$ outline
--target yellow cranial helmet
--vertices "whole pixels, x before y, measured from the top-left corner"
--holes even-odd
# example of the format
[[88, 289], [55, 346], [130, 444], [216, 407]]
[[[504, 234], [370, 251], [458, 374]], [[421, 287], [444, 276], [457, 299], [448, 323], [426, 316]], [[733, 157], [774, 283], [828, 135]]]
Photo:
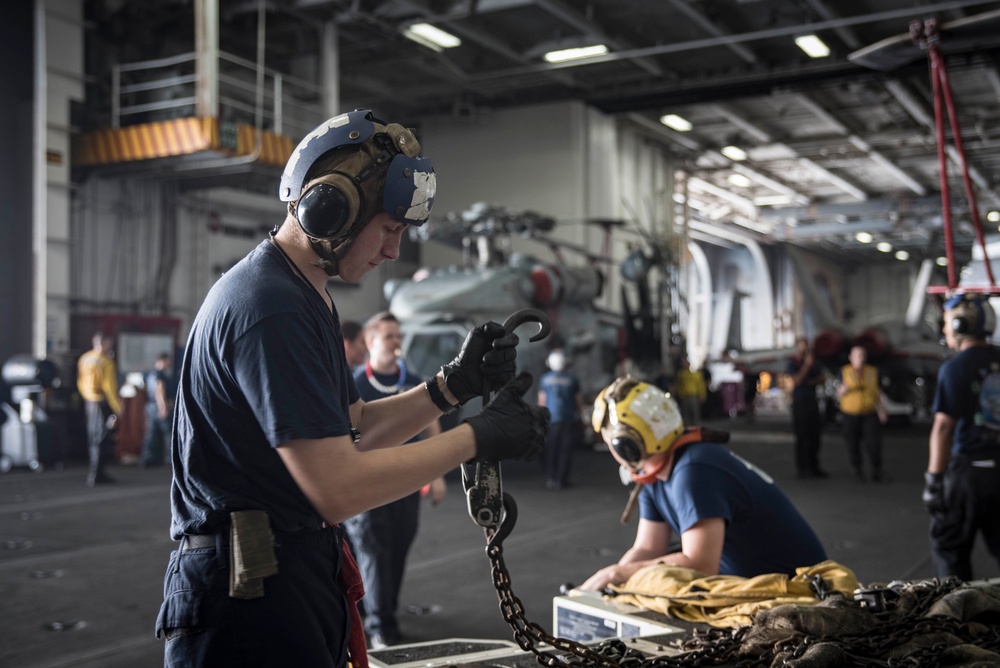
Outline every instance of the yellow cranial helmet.
[[619, 378], [599, 394], [595, 402], [592, 418], [592, 425], [621, 459], [631, 465], [637, 464], [652, 455], [667, 452], [684, 431], [684, 424], [676, 401], [666, 392], [652, 385], [636, 380], [628, 375]]

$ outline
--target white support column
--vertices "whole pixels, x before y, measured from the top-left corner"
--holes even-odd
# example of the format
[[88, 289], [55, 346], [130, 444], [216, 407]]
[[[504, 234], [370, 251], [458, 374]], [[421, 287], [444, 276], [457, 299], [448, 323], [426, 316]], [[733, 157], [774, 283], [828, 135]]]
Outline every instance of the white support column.
[[218, 0], [195, 0], [195, 33], [197, 96], [196, 112], [199, 117], [219, 117], [219, 13]]
[[47, 127], [47, 65], [45, 0], [35, 0], [35, 58], [33, 140], [32, 153], [32, 251], [33, 255], [32, 306], [33, 317], [32, 330], [32, 354], [37, 358], [47, 357], [47, 207], [47, 172], [46, 149]]
[[333, 21], [327, 21], [323, 26], [322, 34], [320, 75], [321, 81], [321, 87], [324, 97], [323, 103], [327, 119], [340, 113], [339, 76], [339, 34], [337, 24]]

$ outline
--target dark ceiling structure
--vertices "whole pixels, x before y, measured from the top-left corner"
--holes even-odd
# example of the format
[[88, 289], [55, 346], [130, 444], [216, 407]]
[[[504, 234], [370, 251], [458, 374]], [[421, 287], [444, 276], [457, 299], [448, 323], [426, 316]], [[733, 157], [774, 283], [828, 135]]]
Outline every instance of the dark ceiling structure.
[[[861, 231], [920, 258], [941, 249], [941, 187], [932, 89], [926, 53], [908, 38], [911, 22], [937, 19], [971, 178], [984, 219], [1000, 205], [1000, 2], [901, 0], [391, 0], [218, 0], [220, 49], [253, 61], [259, 37], [258, 16], [266, 15], [265, 66], [318, 82], [325, 31], [335, 26], [341, 106], [374, 108], [385, 116], [419, 123], [421, 116], [447, 114], [472, 121], [508, 107], [575, 100], [610, 114], [662, 143], [686, 176], [687, 201], [697, 218], [766, 238], [780, 238], [849, 261], [880, 260], [873, 243], [857, 241]], [[192, 47], [193, 17], [201, 0], [87, 0], [89, 71], [98, 82], [109, 63], [164, 56]], [[945, 134], [958, 249], [971, 248], [972, 228], [951, 130]], [[428, 23], [460, 39], [458, 47], [436, 50], [407, 39], [403, 33], [413, 23]], [[603, 43], [606, 54], [553, 64], [542, 59], [548, 50]], [[827, 56], [812, 59], [794, 41], [811, 33], [830, 48]], [[670, 113], [691, 123], [685, 132], [666, 127], [659, 119]], [[734, 145], [746, 154], [735, 160], [722, 150]]]

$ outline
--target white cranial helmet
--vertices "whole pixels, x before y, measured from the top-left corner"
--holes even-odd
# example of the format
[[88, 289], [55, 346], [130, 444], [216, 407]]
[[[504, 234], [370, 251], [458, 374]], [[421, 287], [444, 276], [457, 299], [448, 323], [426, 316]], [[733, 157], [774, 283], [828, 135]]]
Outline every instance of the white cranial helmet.
[[547, 366], [552, 370], [558, 372], [564, 370], [566, 363], [566, 359], [565, 355], [561, 349], [556, 349], [551, 351], [547, 359]]

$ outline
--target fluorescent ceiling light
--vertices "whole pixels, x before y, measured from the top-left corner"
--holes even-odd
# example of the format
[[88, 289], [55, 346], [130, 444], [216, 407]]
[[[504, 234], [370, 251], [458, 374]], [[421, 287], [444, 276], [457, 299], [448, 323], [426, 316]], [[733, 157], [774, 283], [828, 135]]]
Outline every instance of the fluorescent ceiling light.
[[748, 156], [744, 150], [735, 146], [726, 146], [719, 151], [725, 156], [732, 160], [737, 162], [746, 160]]
[[943, 256], [941, 256], [936, 258], [935, 263], [938, 266], [943, 266], [941, 267], [947, 266], [948, 262], [947, 263], [947, 258]]
[[796, 45], [812, 58], [820, 58], [830, 56], [830, 49], [819, 37], [814, 34], [800, 36], [795, 38]]
[[789, 197], [782, 195], [772, 195], [770, 196], [765, 196], [754, 198], [753, 204], [757, 206], [771, 206], [788, 204], [792, 203]]
[[866, 232], [858, 232], [855, 236], [855, 238], [858, 242], [866, 244], [873, 242], [873, 237], [870, 233]]
[[417, 23], [409, 26], [404, 30], [403, 35], [408, 38], [427, 47], [439, 52], [446, 48], [451, 48], [459, 46], [461, 42], [460, 38], [426, 23]]
[[686, 132], [691, 130], [693, 126], [687, 119], [675, 114], [668, 114], [660, 117], [660, 122], [665, 125], [679, 132]]
[[896, 259], [903, 261], [908, 260], [910, 256], [908, 252], [904, 250], [900, 250], [895, 253]]
[[706, 210], [710, 207], [708, 204], [699, 200], [692, 198], [688, 198], [687, 204], [688, 202], [689, 207], [702, 211]]
[[877, 250], [881, 252], [887, 253], [891, 251], [892, 247], [891, 243], [885, 242], [881, 242], [876, 245]]
[[746, 175], [735, 173], [728, 176], [727, 179], [732, 185], [739, 187], [749, 187], [752, 185], [752, 181]]
[[993, 211], [988, 212], [986, 217], [988, 222], [992, 222], [995, 223], [1000, 222], [1000, 211], [993, 210]]
[[585, 58], [606, 54], [608, 50], [607, 46], [600, 44], [589, 46], [563, 49], [549, 52], [543, 55], [543, 59], [548, 62], [553, 63]]

